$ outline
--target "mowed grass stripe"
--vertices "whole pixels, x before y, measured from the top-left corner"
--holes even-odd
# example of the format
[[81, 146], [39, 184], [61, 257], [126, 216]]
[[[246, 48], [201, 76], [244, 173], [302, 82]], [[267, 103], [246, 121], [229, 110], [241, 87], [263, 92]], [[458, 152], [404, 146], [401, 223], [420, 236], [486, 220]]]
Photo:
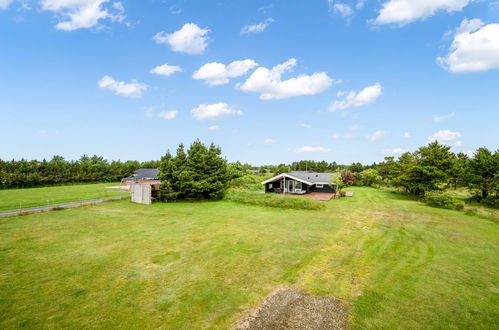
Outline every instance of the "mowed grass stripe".
[[257, 306], [268, 293], [283, 285], [300, 287], [314, 294], [338, 296], [352, 306], [351, 328], [495, 328], [498, 318], [499, 230], [495, 222], [454, 211], [436, 209], [387, 191], [365, 188], [351, 188], [355, 197], [327, 202], [324, 210], [308, 211], [250, 206], [226, 201], [143, 205], [120, 201], [67, 210], [0, 220], [0, 324], [1, 328], [30, 327], [57, 328], [114, 328], [227, 329], [248, 310]]

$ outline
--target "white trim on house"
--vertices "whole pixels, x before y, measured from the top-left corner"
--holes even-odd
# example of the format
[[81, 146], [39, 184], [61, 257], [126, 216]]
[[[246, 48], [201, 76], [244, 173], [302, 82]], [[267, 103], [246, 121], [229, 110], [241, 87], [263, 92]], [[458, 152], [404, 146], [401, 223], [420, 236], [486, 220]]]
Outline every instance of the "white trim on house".
[[295, 177], [286, 173], [283, 173], [264, 181], [260, 184], [265, 184], [273, 182], [284, 177], [293, 179], [294, 180], [299, 181], [303, 183], [305, 183], [309, 185], [313, 185], [314, 183]]

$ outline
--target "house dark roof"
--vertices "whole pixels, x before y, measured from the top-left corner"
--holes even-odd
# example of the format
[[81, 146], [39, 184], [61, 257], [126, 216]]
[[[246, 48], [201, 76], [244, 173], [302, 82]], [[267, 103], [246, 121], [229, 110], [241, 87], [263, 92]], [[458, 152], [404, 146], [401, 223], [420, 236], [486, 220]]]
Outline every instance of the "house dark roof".
[[329, 184], [332, 176], [338, 175], [335, 173], [321, 173], [309, 171], [291, 171], [293, 172], [283, 173], [278, 175], [261, 183], [264, 184], [280, 179], [285, 176], [285, 177], [297, 180], [306, 183], [310, 185], [317, 184]]
[[140, 180], [158, 180], [159, 169], [138, 169], [134, 174], [135, 179]]

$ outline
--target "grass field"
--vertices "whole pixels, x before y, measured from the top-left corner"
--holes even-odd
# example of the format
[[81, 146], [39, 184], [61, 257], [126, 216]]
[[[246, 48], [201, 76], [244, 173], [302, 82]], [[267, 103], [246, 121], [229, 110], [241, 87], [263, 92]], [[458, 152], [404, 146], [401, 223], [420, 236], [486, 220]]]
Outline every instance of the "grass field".
[[37, 188], [17, 189], [0, 190], [0, 211], [12, 210], [22, 208], [27, 208], [39, 206], [44, 206], [48, 204], [55, 204], [73, 202], [115, 196], [123, 194], [123, 192], [111, 191], [105, 187], [118, 185], [120, 183], [100, 183], [94, 184], [69, 185]]
[[248, 310], [260, 304], [265, 296], [281, 285], [302, 288], [314, 294], [337, 296], [351, 305], [351, 328], [496, 329], [499, 319], [499, 226], [496, 222], [454, 211], [432, 208], [393, 192], [366, 188], [353, 188], [355, 198], [329, 201], [325, 210], [308, 211], [258, 207], [223, 201], [215, 202], [142, 205], [119, 201], [61, 211], [0, 219], [0, 328], [115, 328], [218, 329], [229, 328]]

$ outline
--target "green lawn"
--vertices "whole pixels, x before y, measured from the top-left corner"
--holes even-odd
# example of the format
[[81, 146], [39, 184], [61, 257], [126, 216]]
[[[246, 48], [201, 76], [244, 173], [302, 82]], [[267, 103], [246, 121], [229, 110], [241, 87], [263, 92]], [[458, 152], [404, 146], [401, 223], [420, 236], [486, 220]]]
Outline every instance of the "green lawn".
[[37, 188], [17, 189], [0, 190], [0, 211], [12, 210], [22, 208], [27, 208], [39, 206], [44, 206], [48, 204], [54, 204], [72, 202], [95, 199], [120, 195], [124, 193], [105, 188], [107, 187], [119, 185], [119, 183], [100, 183], [94, 184], [69, 185]]
[[228, 328], [249, 309], [258, 305], [266, 295], [282, 285], [299, 287], [316, 294], [337, 296], [350, 304], [352, 312], [351, 328], [496, 329], [499, 319], [499, 226], [496, 222], [454, 211], [432, 208], [396, 193], [366, 188], [353, 188], [355, 198], [328, 201], [326, 209], [317, 211], [303, 211], [243, 205], [225, 201], [216, 202], [137, 205], [125, 200], [60, 211], [0, 219], [0, 328], [110, 328], [221, 329]]

